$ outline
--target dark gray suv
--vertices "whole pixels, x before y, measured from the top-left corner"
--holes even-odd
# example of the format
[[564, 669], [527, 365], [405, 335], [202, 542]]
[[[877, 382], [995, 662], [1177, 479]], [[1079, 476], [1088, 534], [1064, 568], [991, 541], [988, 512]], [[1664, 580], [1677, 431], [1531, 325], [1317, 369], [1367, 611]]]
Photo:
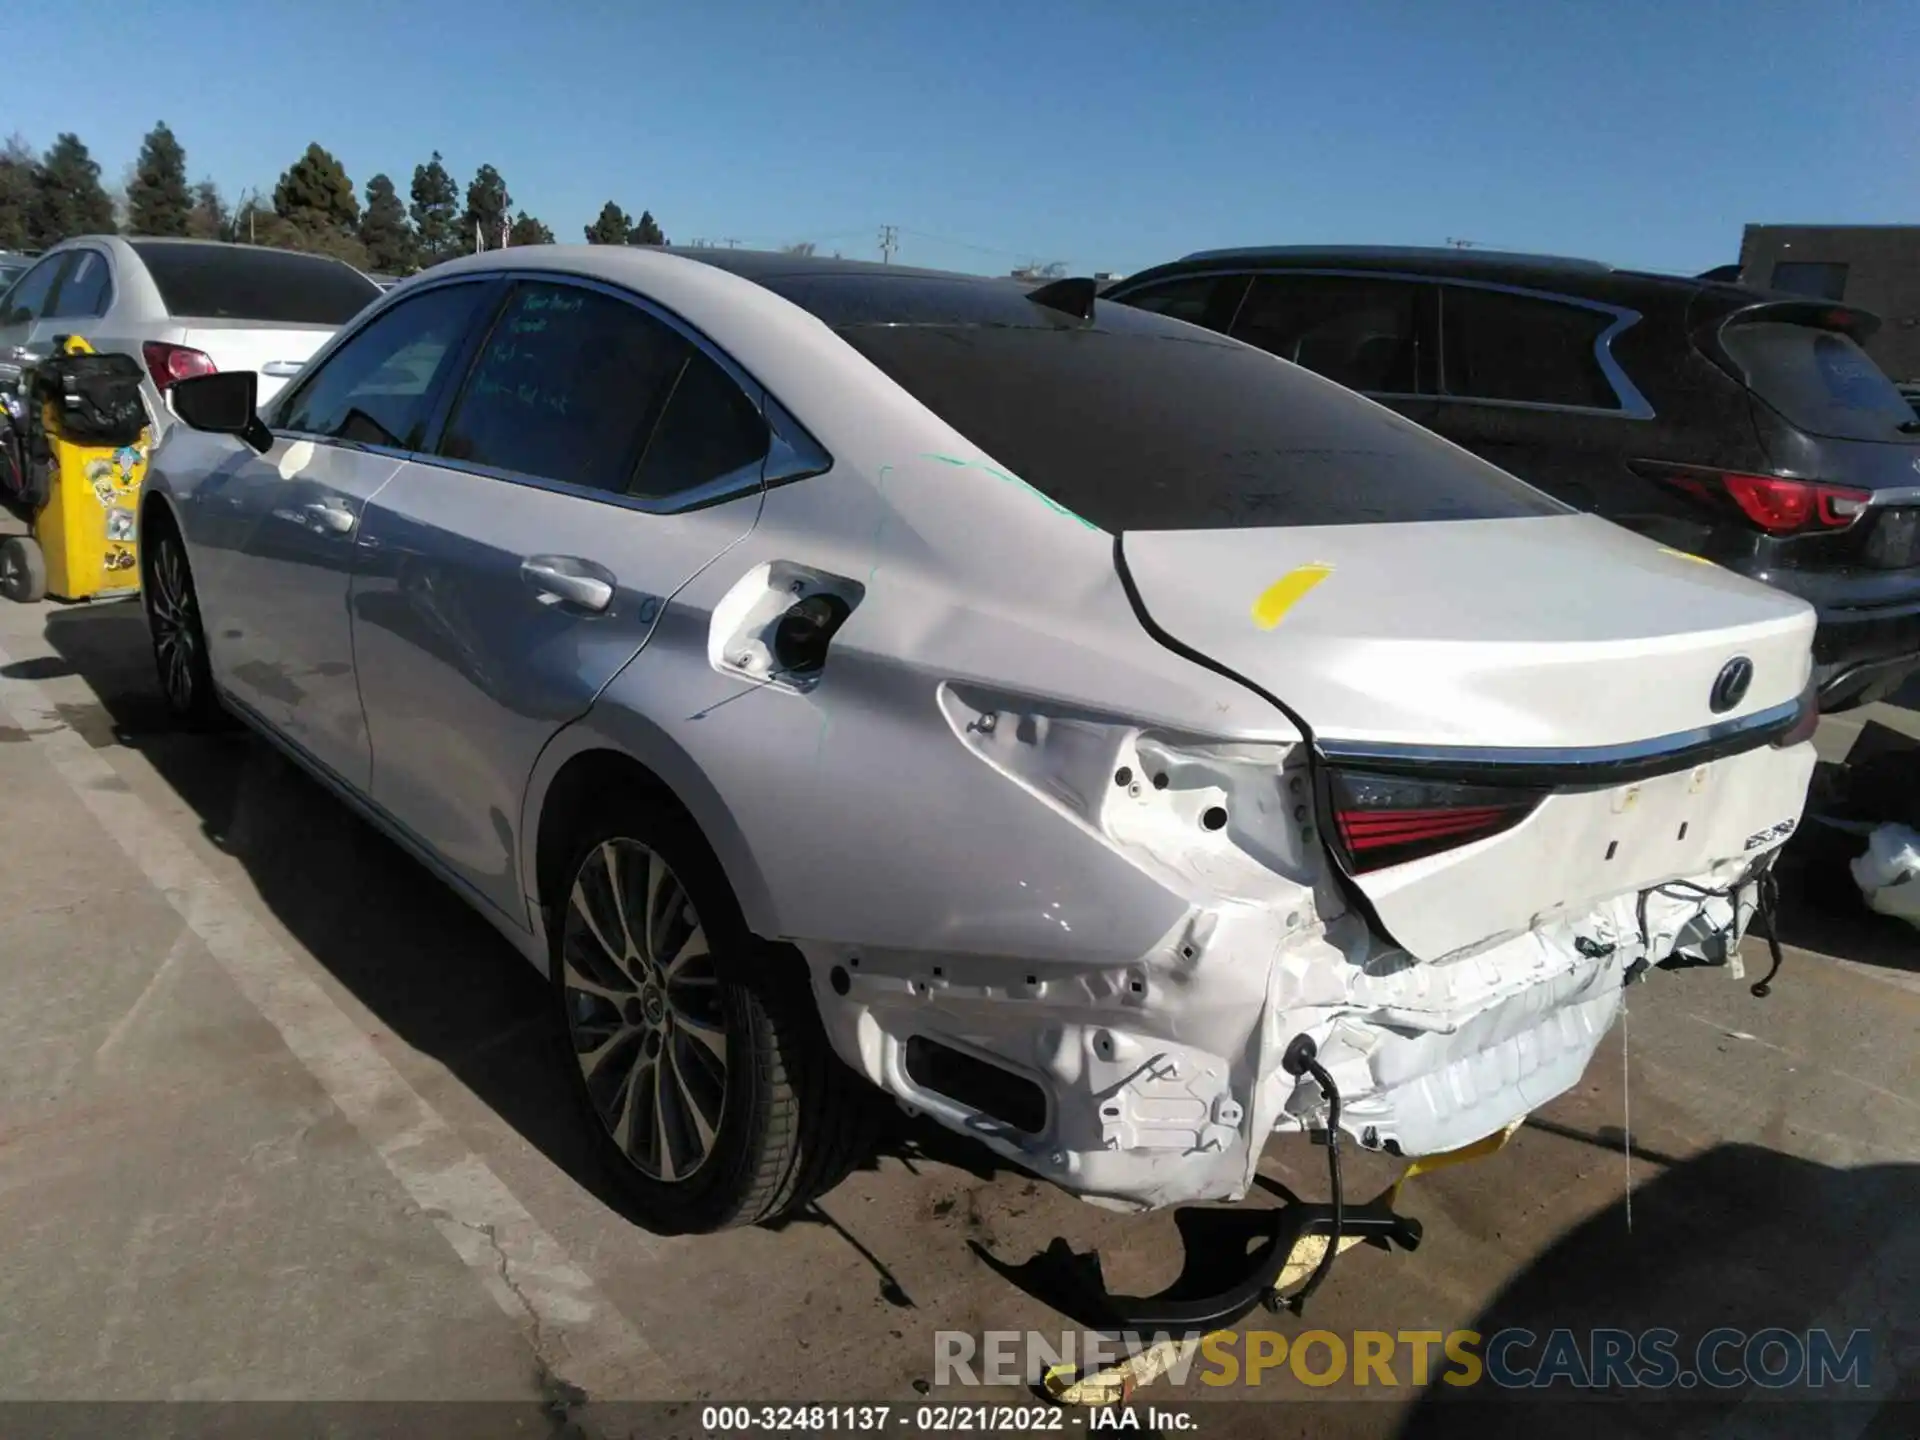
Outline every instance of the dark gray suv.
[[1859, 344], [1880, 322], [1854, 307], [1709, 280], [1620, 270], [1589, 261], [1456, 250], [1284, 247], [1204, 252], [1123, 279], [1102, 293], [1107, 298], [1220, 330], [1329, 377], [1391, 407], [1566, 502], [1809, 600], [1820, 614], [1815, 670], [1823, 710], [1842, 710], [1889, 694], [1920, 666], [1920, 418]]

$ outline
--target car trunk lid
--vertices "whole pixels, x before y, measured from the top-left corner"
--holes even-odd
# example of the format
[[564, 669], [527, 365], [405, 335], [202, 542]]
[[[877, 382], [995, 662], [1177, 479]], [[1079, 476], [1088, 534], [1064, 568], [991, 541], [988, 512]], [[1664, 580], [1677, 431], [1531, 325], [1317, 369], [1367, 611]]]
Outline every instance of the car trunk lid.
[[184, 328], [179, 344], [206, 354], [219, 372], [254, 370], [259, 376], [258, 399], [262, 403], [279, 391], [328, 340], [337, 327], [329, 325], [267, 325], [256, 322], [188, 319], [179, 322]]
[[[1802, 602], [1584, 515], [1375, 525], [1125, 533], [1120, 560], [1150, 629], [1275, 696], [1310, 729], [1328, 771], [1353, 782], [1321, 802], [1334, 850], [1394, 940], [1428, 960], [1527, 926], [1540, 916], [1700, 871], [1745, 852], [1752, 836], [1800, 814], [1806, 767], [1741, 759], [1791, 722], [1808, 686], [1814, 613]], [[1728, 675], [1745, 671], [1745, 690], [1729, 705]], [[1579, 860], [1551, 859], [1573, 845]]]

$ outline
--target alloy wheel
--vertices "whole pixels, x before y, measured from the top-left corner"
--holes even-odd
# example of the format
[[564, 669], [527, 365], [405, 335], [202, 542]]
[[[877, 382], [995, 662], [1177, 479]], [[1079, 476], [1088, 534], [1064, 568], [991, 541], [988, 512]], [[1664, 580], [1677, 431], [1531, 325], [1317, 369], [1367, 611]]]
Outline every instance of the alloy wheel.
[[150, 571], [148, 597], [150, 625], [161, 680], [171, 704], [181, 712], [192, 710], [195, 700], [195, 662], [200, 641], [196, 601], [180, 544], [170, 537], [160, 540]]
[[686, 1182], [712, 1156], [728, 1092], [727, 1032], [721, 987], [703, 926], [684, 884], [662, 857], [638, 841], [614, 837], [597, 846], [581, 864], [569, 894], [561, 945], [563, 999], [571, 1043], [593, 1108], [615, 1143], [640, 1172], [663, 1183]]

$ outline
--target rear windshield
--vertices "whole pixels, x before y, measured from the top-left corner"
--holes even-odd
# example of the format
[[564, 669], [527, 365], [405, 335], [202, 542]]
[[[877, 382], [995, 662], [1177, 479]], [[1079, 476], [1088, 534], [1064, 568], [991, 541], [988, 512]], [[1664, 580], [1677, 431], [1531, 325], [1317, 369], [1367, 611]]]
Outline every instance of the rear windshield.
[[[1350, 524], [1565, 514], [1563, 505], [1404, 419], [1283, 361], [1189, 325], [1115, 304], [1100, 306], [1093, 327], [1021, 316], [1022, 324], [855, 324], [839, 329], [845, 339], [975, 445], [1058, 503], [1109, 532]], [[1050, 314], [1020, 299], [1025, 311]]]
[[291, 252], [212, 243], [143, 244], [137, 241], [131, 244], [149, 272], [171, 317], [229, 319], [279, 324], [341, 325], [382, 293], [374, 283], [341, 261]]
[[1811, 434], [1838, 438], [1889, 441], [1913, 440], [1920, 437], [1903, 436], [1897, 427], [1915, 420], [1915, 411], [1887, 376], [1854, 340], [1842, 334], [1787, 322], [1763, 321], [1730, 325], [1721, 333], [1722, 345], [1744, 373], [1748, 387], [1795, 426]]

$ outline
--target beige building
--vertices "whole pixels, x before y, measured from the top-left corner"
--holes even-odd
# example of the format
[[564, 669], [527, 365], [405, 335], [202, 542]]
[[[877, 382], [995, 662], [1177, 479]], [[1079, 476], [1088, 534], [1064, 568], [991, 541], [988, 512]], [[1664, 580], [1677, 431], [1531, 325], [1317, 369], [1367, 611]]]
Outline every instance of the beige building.
[[1900, 383], [1920, 383], [1920, 225], [1787, 225], [1749, 224], [1744, 231], [1740, 260], [1741, 279], [1748, 285], [1799, 293], [1851, 304], [1878, 315], [1883, 325], [1866, 345], [1882, 369]]

